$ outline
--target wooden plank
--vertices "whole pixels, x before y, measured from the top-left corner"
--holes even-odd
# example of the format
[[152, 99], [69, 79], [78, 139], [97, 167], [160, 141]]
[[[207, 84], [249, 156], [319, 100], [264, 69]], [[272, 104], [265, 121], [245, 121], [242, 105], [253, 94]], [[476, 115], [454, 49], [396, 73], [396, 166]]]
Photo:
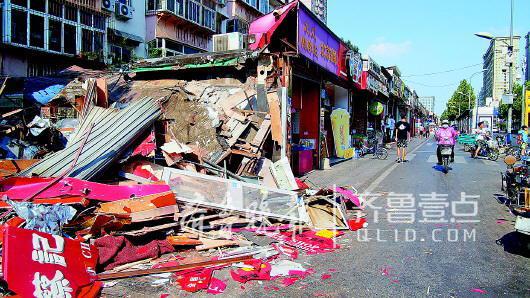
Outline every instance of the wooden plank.
[[36, 163], [40, 161], [41, 160], [36, 159], [33, 159], [29, 160], [0, 160], [0, 177], [4, 177], [13, 175], [22, 171]]
[[251, 153], [243, 150], [233, 149], [231, 151], [232, 154], [240, 155], [244, 156], [248, 158], [257, 158], [261, 155], [255, 153]]
[[166, 192], [160, 193], [137, 198], [130, 199], [104, 203], [101, 204], [98, 212], [104, 213], [119, 214], [126, 214], [133, 213], [150, 210], [158, 208], [165, 207], [176, 204], [176, 198], [174, 193], [170, 191]]
[[267, 99], [269, 107], [269, 111], [271, 116], [271, 123], [272, 139], [279, 144], [281, 144], [283, 138], [282, 134], [281, 115], [279, 98], [277, 92], [267, 93]]
[[[259, 129], [251, 143], [251, 153], [255, 153], [257, 158], [261, 156], [260, 152], [264, 143], [268, 136], [270, 132], [271, 124], [270, 116], [266, 116], [261, 125]], [[247, 171], [249, 167], [248, 164], [252, 160], [246, 157], [242, 161], [238, 169], [238, 174], [242, 174]]]
[[181, 271], [189, 269], [201, 268], [211, 266], [215, 266], [219, 265], [236, 263], [248, 260], [252, 258], [252, 256], [246, 256], [242, 257], [229, 258], [220, 260], [213, 260], [189, 264], [185, 264], [169, 267], [159, 268], [145, 269], [132, 271], [112, 273], [102, 273], [97, 275], [96, 278], [101, 281], [126, 278], [156, 274], [164, 273], [168, 273]]

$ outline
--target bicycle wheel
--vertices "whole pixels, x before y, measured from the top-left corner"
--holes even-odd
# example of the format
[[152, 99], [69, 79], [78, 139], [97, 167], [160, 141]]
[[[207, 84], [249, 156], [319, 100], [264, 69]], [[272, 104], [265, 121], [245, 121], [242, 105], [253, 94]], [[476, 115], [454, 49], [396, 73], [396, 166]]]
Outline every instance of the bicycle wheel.
[[375, 151], [375, 155], [378, 159], [383, 160], [387, 159], [388, 155], [388, 151], [384, 148], [378, 148], [376, 152]]

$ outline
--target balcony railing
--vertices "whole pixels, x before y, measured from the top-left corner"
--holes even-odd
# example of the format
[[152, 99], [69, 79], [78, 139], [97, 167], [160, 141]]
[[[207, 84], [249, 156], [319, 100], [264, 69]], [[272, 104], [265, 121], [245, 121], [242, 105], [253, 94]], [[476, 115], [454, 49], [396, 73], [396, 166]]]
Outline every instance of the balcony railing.
[[188, 21], [215, 32], [217, 27], [216, 20], [216, 10], [211, 8], [203, 4], [198, 0], [147, 0], [147, 13], [166, 12], [170, 12], [170, 13]]

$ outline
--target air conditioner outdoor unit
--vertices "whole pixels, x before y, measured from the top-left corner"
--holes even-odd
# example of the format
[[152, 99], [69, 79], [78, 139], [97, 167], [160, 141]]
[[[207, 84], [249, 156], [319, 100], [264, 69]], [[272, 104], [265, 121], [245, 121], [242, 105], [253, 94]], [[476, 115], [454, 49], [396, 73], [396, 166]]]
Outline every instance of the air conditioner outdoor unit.
[[116, 16], [116, 18], [129, 19], [130, 19], [133, 17], [133, 13], [134, 9], [131, 6], [117, 2], [116, 3], [115, 8], [116, 8], [115, 12]]
[[233, 50], [242, 50], [248, 48], [248, 40], [247, 35], [237, 32], [230, 33], [213, 35], [213, 52], [221, 52]]
[[115, 7], [115, 0], [102, 0], [102, 10], [108, 11], [110, 12], [114, 11]]

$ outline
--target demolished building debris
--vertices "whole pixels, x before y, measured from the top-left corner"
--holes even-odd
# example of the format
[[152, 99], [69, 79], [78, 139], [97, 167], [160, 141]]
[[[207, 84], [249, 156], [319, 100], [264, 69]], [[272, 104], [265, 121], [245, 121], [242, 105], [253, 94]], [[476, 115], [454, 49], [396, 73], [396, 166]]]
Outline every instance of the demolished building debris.
[[[293, 285], [317, 272], [295, 260], [302, 255], [329, 254], [341, 248], [336, 241], [346, 230], [361, 221], [362, 200], [349, 188], [312, 189], [294, 176], [302, 172], [289, 142], [296, 119], [292, 119], [288, 87], [293, 67], [287, 58], [257, 49], [219, 53], [208, 53], [140, 61], [130, 73], [92, 72], [75, 68], [78, 74], [65, 80], [65, 71], [58, 81], [50, 80], [49, 94], [38, 93], [30, 124], [20, 121], [18, 130], [25, 136], [33, 135], [33, 139], [15, 137], [15, 131], [6, 134], [7, 140], [2, 145], [13, 160], [0, 162], [0, 189], [3, 230], [2, 265], [7, 294], [65, 296], [94, 297], [112, 287], [141, 276], [154, 277], [153, 286], [177, 284], [182, 291], [220, 294], [233, 285], [215, 275], [221, 271], [240, 284], [265, 281], [273, 287]], [[60, 137], [63, 147], [44, 147], [45, 130]], [[25, 281], [16, 280], [17, 270], [14, 266], [18, 259], [23, 259]], [[28, 144], [15, 144], [14, 139]], [[43, 152], [23, 154], [32, 150]]]

